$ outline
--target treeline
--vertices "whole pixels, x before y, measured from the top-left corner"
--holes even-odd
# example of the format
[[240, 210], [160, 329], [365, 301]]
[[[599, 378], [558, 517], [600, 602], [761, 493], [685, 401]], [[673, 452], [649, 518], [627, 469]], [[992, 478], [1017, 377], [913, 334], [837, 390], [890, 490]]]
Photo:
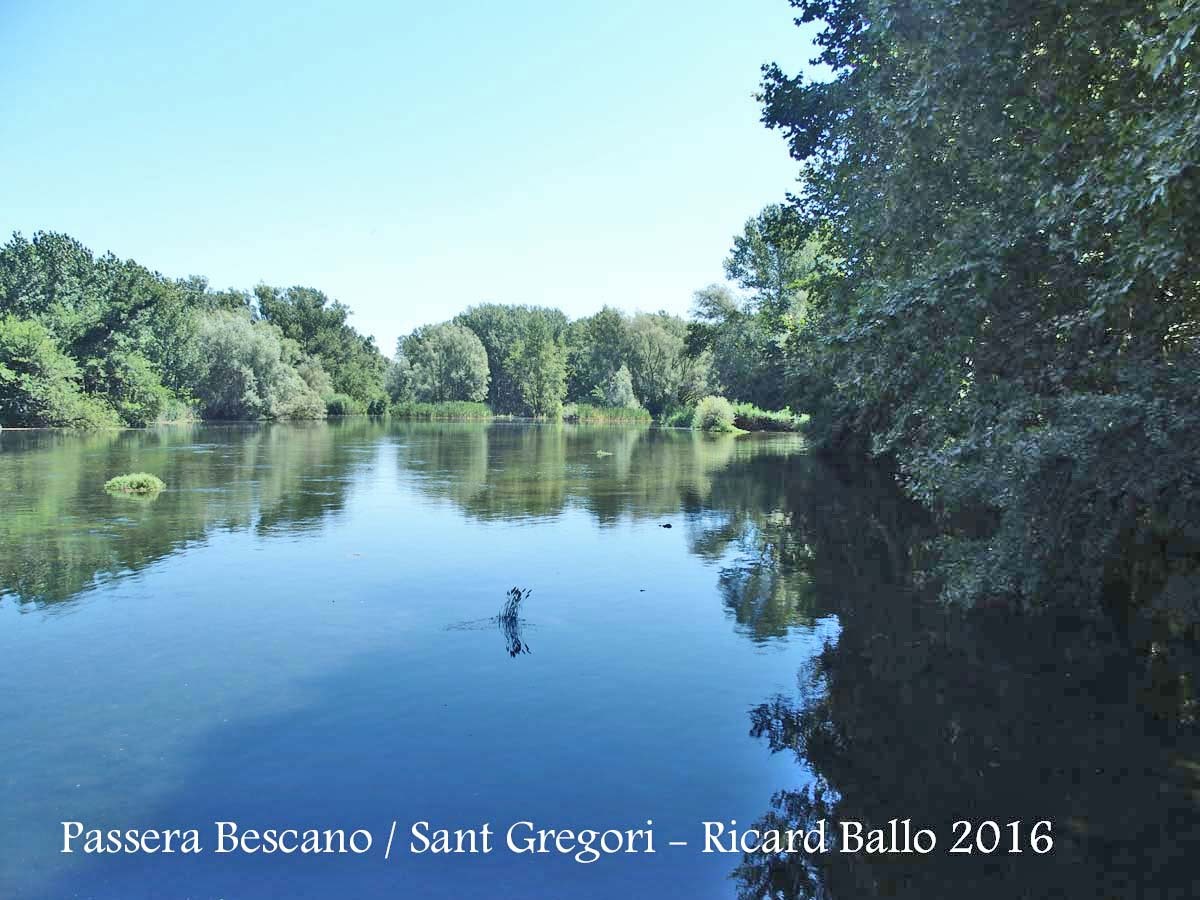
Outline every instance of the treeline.
[[350, 414], [477, 417], [494, 414], [570, 420], [650, 421], [692, 426], [700, 399], [717, 394], [740, 400], [716, 426], [788, 430], [800, 421], [789, 413], [771, 415], [755, 403], [777, 411], [787, 396], [780, 330], [795, 302], [794, 279], [753, 226], [735, 245], [728, 271], [753, 291], [745, 301], [718, 285], [698, 292], [695, 322], [663, 312], [627, 315], [610, 307], [573, 322], [560, 309], [494, 304], [477, 305], [447, 322], [421, 327], [400, 341], [393, 362], [348, 324], [349, 308], [313, 288], [257, 286], [253, 291], [213, 291], [203, 278], [169, 279], [132, 261], [94, 254], [71, 237], [50, 232], [15, 237], [0, 250], [0, 426], [132, 427], [188, 419], [301, 419]]
[[820, 250], [800, 280], [804, 297], [800, 313], [778, 331], [785, 400], [814, 414], [814, 437], [832, 451], [874, 453], [894, 461], [905, 489], [935, 513], [944, 534], [933, 573], [949, 600], [1011, 599], [1026, 605], [1105, 604], [1128, 624], [1131, 607], [1158, 623], [1140, 635], [1187, 634], [1200, 617], [1200, 209], [1200, 41], [1200, 5], [1193, 3], [931, 1], [877, 9], [858, 0], [793, 0], [803, 22], [822, 21], [819, 60], [833, 76], [816, 82], [768, 66], [761, 98], [766, 126], [780, 130], [804, 172], [798, 195], [766, 227], [768, 245], [794, 249], [801, 237]]
[[388, 390], [394, 402], [484, 401], [497, 414], [557, 418], [568, 401], [611, 408], [644, 408], [656, 416], [695, 403], [713, 388], [707, 360], [693, 358], [687, 351], [687, 322], [666, 313], [627, 315], [607, 307], [593, 315], [573, 321], [556, 308], [486, 304], [473, 307], [448, 322], [425, 326], [400, 340]]
[[210, 419], [305, 419], [334, 414], [384, 412], [386, 405], [385, 381], [388, 363], [371, 338], [360, 335], [346, 322], [350, 310], [314, 289], [259, 286], [251, 292], [212, 290], [203, 278], [169, 279], [138, 264], [109, 254], [98, 257], [70, 236], [38, 232], [30, 240], [16, 234], [0, 251], [0, 425], [87, 427], [134, 425], [199, 417]]
[[804, 377], [788, 355], [789, 344], [806, 310], [806, 285], [817, 269], [822, 244], [786, 205], [773, 205], [750, 220], [734, 240], [725, 268], [728, 278], [743, 290], [739, 293], [724, 285], [713, 285], [696, 292], [690, 319], [662, 312], [628, 315], [609, 307], [574, 321], [554, 308], [489, 304], [476, 306], [446, 322], [422, 327], [400, 340], [387, 386], [392, 403], [485, 402], [497, 414], [557, 418], [567, 403], [628, 411], [643, 409], [663, 424], [692, 426], [706, 417], [699, 401], [710, 397], [729, 398], [720, 418], [725, 425], [751, 430], [794, 430], [802, 420], [786, 409], [802, 393], [796, 380]]

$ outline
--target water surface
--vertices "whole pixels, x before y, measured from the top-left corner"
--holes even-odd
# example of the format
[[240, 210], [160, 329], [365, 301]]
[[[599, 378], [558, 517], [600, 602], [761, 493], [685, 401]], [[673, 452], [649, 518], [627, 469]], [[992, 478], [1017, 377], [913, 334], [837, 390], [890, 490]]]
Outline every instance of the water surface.
[[[811, 457], [797, 436], [710, 437], [652, 429], [350, 421], [287, 426], [196, 427], [90, 435], [7, 431], [0, 434], [0, 652], [9, 680], [0, 698], [0, 895], [19, 897], [512, 897], [957, 896], [967, 889], [1003, 896], [1071, 895], [1122, 883], [1184, 890], [1195, 872], [1181, 850], [1196, 834], [1197, 766], [1189, 701], [1109, 628], [1091, 623], [1067, 631], [962, 619], [920, 603], [903, 588], [921, 518], [875, 478], [831, 469]], [[384, 838], [393, 819], [459, 829], [529, 819], [547, 828], [640, 828], [653, 819], [658, 853], [580, 864], [562, 857], [428, 856], [91, 856], [59, 854], [63, 819], [103, 828], [198, 827], [206, 839], [217, 819], [252, 827], [366, 828]], [[1061, 840], [1052, 859], [788, 860], [700, 854], [702, 820], [804, 822], [823, 816], [864, 819], [1053, 818]], [[113, 473], [158, 473], [170, 488], [152, 501], [106, 496], [99, 487]], [[512, 586], [532, 590], [515, 630], [492, 621]]]

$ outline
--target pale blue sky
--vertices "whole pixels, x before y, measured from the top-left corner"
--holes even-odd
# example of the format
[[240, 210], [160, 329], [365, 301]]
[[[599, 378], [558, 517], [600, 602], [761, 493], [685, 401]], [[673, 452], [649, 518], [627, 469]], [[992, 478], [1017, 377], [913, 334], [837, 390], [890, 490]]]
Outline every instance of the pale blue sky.
[[721, 265], [732, 236], [755, 210], [793, 190], [797, 170], [779, 135], [762, 127], [754, 94], [764, 61], [799, 70], [812, 55], [811, 32], [796, 28], [787, 0], [628, 0], [411, 3], [363, 0], [180, 4], [151, 0], [89, 4], [68, 0], [0, 0], [0, 82], [7, 100], [0, 125], [0, 233], [65, 230], [98, 252], [112, 249], [171, 276], [206, 275], [215, 287], [306, 284], [320, 288], [354, 308], [354, 323], [390, 354], [398, 335], [484, 300], [555, 305], [575, 317], [608, 303], [624, 309], [687, 311], [693, 291], [722, 277]]

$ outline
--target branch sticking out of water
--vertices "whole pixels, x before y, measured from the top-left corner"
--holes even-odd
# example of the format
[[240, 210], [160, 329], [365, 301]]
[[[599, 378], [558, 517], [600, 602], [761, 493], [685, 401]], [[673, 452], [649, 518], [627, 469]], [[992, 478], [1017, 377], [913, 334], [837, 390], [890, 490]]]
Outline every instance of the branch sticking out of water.
[[508, 592], [506, 602], [497, 617], [497, 621], [501, 631], [505, 638], [506, 647], [511, 657], [531, 653], [530, 648], [521, 635], [519, 614], [521, 602], [533, 592], [529, 589], [522, 589], [515, 587]]
[[507, 600], [502, 608], [498, 617], [499, 621], [516, 621], [519, 615], [520, 605], [532, 592], [531, 588], [523, 590], [517, 587], [513, 587], [507, 594]]

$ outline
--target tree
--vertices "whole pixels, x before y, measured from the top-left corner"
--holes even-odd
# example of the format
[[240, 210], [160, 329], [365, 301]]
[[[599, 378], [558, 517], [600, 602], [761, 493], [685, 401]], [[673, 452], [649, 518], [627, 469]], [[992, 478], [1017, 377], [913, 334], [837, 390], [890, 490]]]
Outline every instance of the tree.
[[[521, 414], [529, 410], [526, 400], [527, 385], [520, 384], [531, 376], [527, 369], [513, 368], [530, 352], [544, 353], [549, 362], [562, 356], [565, 376], [565, 343], [569, 320], [560, 310], [541, 307], [482, 304], [469, 309], [455, 318], [453, 322], [466, 326], [478, 336], [487, 352], [490, 375], [488, 403], [497, 413]], [[556, 382], [557, 373], [547, 373], [551, 387]], [[545, 341], [553, 343], [556, 350], [552, 352], [541, 344]]]
[[398, 357], [404, 359], [408, 369], [407, 377], [416, 399], [423, 402], [461, 401], [479, 402], [486, 397], [489, 378], [488, 358], [482, 342], [469, 328], [452, 323], [421, 327], [398, 343]]
[[566, 393], [566, 381], [567, 373], [565, 349], [558, 341], [548, 316], [535, 315], [526, 317], [519, 335], [513, 343], [506, 361], [505, 367], [517, 390], [525, 414], [538, 417], [556, 417], [560, 413]]
[[682, 320], [665, 313], [636, 315], [629, 326], [629, 364], [634, 390], [643, 405], [652, 413], [657, 415], [678, 400], [686, 366], [685, 355], [685, 340], [686, 326]]
[[568, 396], [573, 399], [589, 398], [597, 388], [606, 385], [626, 362], [627, 346], [627, 319], [619, 310], [606, 306], [592, 316], [572, 322], [568, 334]]
[[116, 427], [120, 421], [115, 411], [100, 399], [87, 396], [82, 390], [80, 372], [74, 361], [60, 351], [46, 328], [38, 322], [5, 315], [0, 320], [0, 425], [24, 427], [49, 426], [82, 427]]
[[732, 249], [724, 264], [727, 277], [752, 293], [756, 310], [765, 316], [769, 330], [780, 331], [785, 317], [792, 313], [801, 293], [803, 281], [812, 269], [816, 249], [810, 241], [811, 229], [807, 228], [795, 209], [789, 205], [775, 204], [766, 207], [757, 215], [747, 221], [742, 234], [735, 237]]
[[373, 338], [360, 335], [348, 322], [350, 308], [311, 287], [293, 287], [284, 289], [260, 285], [254, 291], [260, 315], [278, 327], [284, 336], [296, 342], [305, 354], [315, 357], [329, 374], [335, 392], [345, 394], [365, 406], [384, 398], [387, 362], [375, 346]]
[[834, 77], [814, 82], [768, 67], [762, 95], [765, 123], [782, 131], [805, 174], [794, 208], [803, 228], [821, 232], [834, 264], [817, 273], [793, 357], [830, 388], [823, 409], [829, 445], [868, 447], [897, 458], [906, 490], [938, 512], [946, 532], [940, 567], [947, 597], [967, 601], [1000, 595], [1024, 603], [1164, 604], [1200, 567], [1200, 546], [1190, 525], [1200, 518], [1196, 433], [1200, 428], [1200, 207], [1194, 201], [1200, 169], [1200, 94], [1195, 89], [1200, 3], [996, 3], [932, 0], [881, 13], [856, 0], [795, 0], [803, 22], [822, 20], [820, 60]]
[[591, 398], [606, 406], [631, 408], [640, 406], [633, 388], [632, 377], [628, 367], [622, 363], [619, 369], [591, 391]]
[[191, 375], [195, 393], [201, 404], [204, 417], [212, 419], [296, 419], [325, 417], [325, 403], [285, 359], [285, 340], [276, 327], [264, 321], [252, 321], [245, 315], [222, 311], [210, 314], [201, 321], [198, 340], [202, 350], [201, 361]]

